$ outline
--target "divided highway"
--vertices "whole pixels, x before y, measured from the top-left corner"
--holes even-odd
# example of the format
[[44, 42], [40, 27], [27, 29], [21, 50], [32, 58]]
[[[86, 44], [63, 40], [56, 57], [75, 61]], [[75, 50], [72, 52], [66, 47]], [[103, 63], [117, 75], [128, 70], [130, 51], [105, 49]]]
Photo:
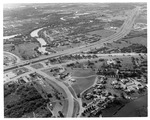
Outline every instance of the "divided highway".
[[122, 38], [128, 34], [131, 30], [135, 20], [139, 12], [139, 8], [135, 8], [130, 14], [124, 23], [116, 33], [95, 43], [90, 44], [83, 46], [73, 48], [66, 50], [53, 54], [51, 54], [47, 56], [38, 58], [31, 60], [24, 61], [13, 66], [6, 67], [5, 66], [4, 71], [6, 71], [18, 68], [19, 67], [27, 66], [28, 64], [28, 68], [33, 72], [33, 71], [46, 77], [50, 79], [50, 81], [52, 81], [54, 82], [62, 88], [63, 88], [67, 95], [68, 99], [68, 106], [67, 117], [72, 117], [74, 106], [73, 96], [72, 95], [70, 91], [67, 86], [65, 86], [62, 82], [55, 80], [55, 78], [48, 75], [40, 70], [35, 69], [29, 66], [29, 64], [36, 63], [45, 60], [49, 58], [58, 57], [58, 56], [67, 55], [80, 52], [83, 51], [93, 48], [99, 47], [103, 46], [104, 43], [111, 42], [118, 40]]
[[17, 65], [9, 66], [4, 68], [4, 71], [6, 71], [18, 68], [18, 67], [22, 67], [30, 64], [39, 62], [45, 60], [49, 58], [58, 57], [58, 56], [67, 55], [80, 52], [83, 51], [93, 48], [99, 47], [103, 46], [104, 43], [112, 42], [120, 39], [127, 35], [131, 30], [135, 20], [139, 12], [140, 8], [138, 7], [134, 9], [133, 9], [130, 14], [129, 14], [127, 19], [126, 19], [124, 23], [119, 29], [116, 33], [106, 38], [100, 40], [100, 41], [90, 44], [86, 45], [73, 48], [69, 49], [56, 53], [48, 55], [48, 56], [37, 58], [30, 60], [24, 61], [21, 63], [15, 64]]

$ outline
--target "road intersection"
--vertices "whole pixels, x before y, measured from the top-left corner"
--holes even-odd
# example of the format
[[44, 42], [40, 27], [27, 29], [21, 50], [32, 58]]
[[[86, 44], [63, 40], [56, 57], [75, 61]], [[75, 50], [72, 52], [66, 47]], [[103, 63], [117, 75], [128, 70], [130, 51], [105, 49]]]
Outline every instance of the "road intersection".
[[[73, 113], [74, 105], [74, 98], [67, 86], [64, 83], [57, 80], [53, 77], [48, 75], [41, 70], [30, 67], [30, 64], [35, 63], [46, 60], [46, 59], [60, 56], [65, 55], [67, 55], [84, 51], [94, 48], [98, 48], [104, 45], [104, 43], [111, 42], [118, 40], [126, 36], [131, 30], [135, 20], [139, 12], [139, 8], [135, 8], [128, 16], [128, 17], [124, 23], [118, 31], [114, 34], [95, 43], [90, 44], [73, 48], [69, 49], [70, 50], [65, 50], [57, 53], [51, 54], [45, 57], [36, 58], [36, 59], [25, 61], [17, 64], [13, 66], [9, 66], [4, 68], [4, 71], [13, 70], [11, 69], [16, 69], [16, 68], [25, 66], [26, 67], [33, 72], [35, 72], [49, 79], [49, 80], [54, 82], [64, 90], [67, 95], [68, 101], [68, 109], [66, 117], [72, 117]], [[80, 105], [80, 110], [82, 107], [82, 102], [80, 98], [78, 101]], [[81, 109], [80, 112], [81, 114]], [[107, 56], [106, 54], [105, 56]]]
[[21, 66], [21, 67], [24, 66], [29, 65], [27, 64], [39, 62], [47, 59], [60, 56], [65, 55], [72, 54], [88, 50], [94, 48], [98, 47], [99, 48], [103, 46], [104, 44], [105, 43], [112, 42], [120, 39], [126, 36], [131, 30], [133, 26], [134, 22], [136, 18], [139, 13], [140, 8], [136, 7], [138, 8], [136, 8], [129, 14], [127, 19], [126, 19], [124, 23], [121, 27], [117, 32], [117, 33], [114, 34], [106, 38], [100, 40], [100, 41], [90, 44], [86, 45], [73, 48], [68, 49], [63, 51], [48, 55], [48, 56], [36, 58], [34, 59], [25, 61], [12, 66], [5, 67], [4, 70], [5, 71], [12, 69], [14, 69]]

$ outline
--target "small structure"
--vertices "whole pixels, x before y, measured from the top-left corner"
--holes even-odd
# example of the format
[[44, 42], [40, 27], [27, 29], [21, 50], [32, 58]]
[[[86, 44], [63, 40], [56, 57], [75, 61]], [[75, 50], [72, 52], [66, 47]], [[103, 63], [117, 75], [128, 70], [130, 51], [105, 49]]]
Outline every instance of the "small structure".
[[112, 64], [116, 64], [116, 61], [115, 61], [111, 59], [109, 60], [107, 60], [107, 64], [109, 65]]

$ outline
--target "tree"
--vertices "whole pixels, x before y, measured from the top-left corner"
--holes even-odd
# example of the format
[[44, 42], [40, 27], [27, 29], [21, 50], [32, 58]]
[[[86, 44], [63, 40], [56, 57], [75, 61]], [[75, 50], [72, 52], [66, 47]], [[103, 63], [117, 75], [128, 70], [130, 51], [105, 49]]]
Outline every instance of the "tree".
[[82, 107], [86, 107], [88, 105], [86, 103], [82, 103]]

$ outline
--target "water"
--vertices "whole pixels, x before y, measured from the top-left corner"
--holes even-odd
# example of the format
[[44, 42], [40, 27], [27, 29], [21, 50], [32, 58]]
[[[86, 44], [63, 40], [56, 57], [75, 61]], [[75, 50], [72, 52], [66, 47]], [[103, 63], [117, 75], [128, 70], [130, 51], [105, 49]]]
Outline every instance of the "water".
[[46, 45], [47, 45], [47, 44], [43, 38], [39, 38], [38, 32], [44, 28], [39, 28], [39, 29], [32, 31], [30, 35], [32, 36], [30, 37], [36, 37], [37, 40], [41, 45], [42, 46], [38, 48], [39, 52], [43, 53], [42, 54], [46, 53], [50, 53], [51, 52], [46, 51], [46, 47], [42, 47]]
[[19, 35], [20, 34], [14, 34], [16, 35], [4, 36], [3, 35], [3, 39], [9, 39]]

